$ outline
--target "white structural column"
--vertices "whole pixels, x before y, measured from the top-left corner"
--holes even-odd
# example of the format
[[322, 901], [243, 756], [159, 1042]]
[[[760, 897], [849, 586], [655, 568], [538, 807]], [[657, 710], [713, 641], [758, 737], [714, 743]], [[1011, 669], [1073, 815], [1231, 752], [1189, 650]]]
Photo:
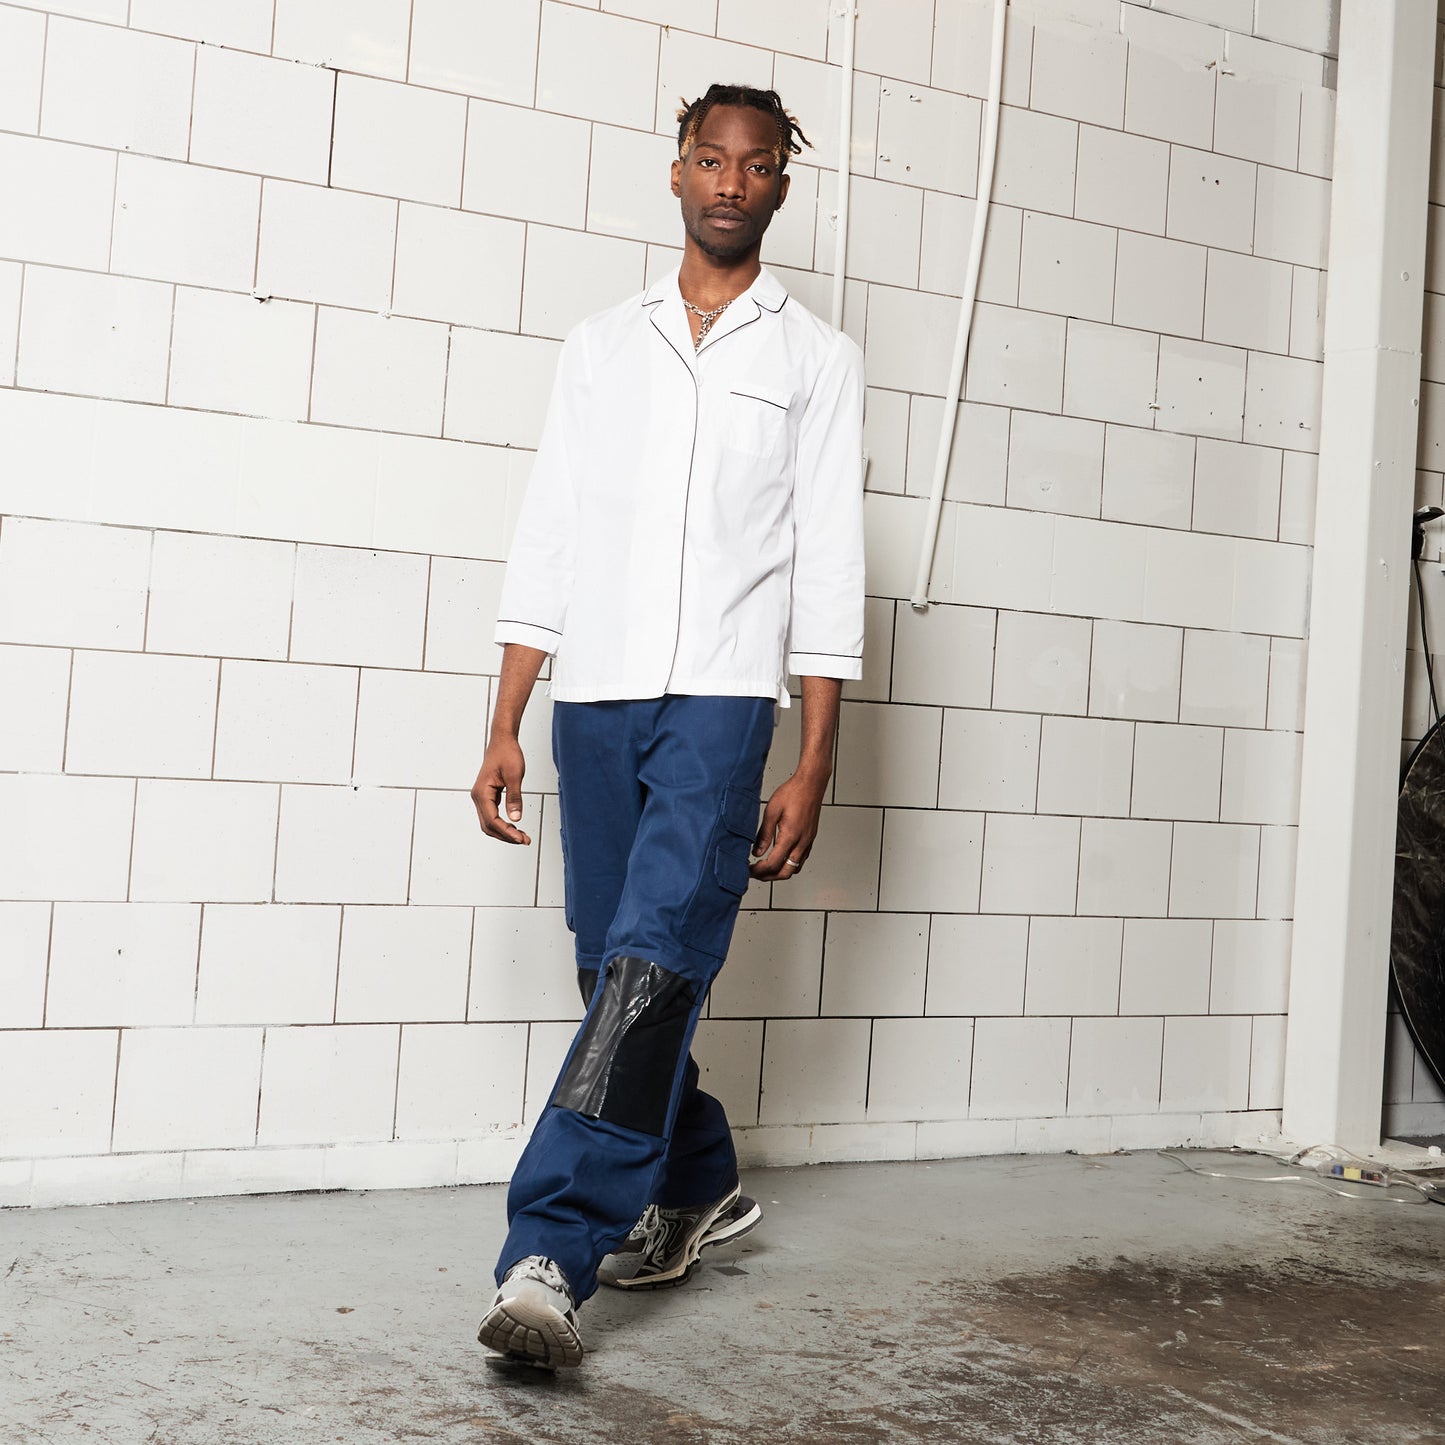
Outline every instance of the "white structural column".
[[1409, 587], [1409, 541], [1418, 430], [1423, 289], [1436, 28], [1436, 0], [1343, 0], [1327, 301], [1319, 487], [1316, 523], [1283, 1121], [1285, 1137], [1300, 1144], [1332, 1143], [1359, 1150], [1379, 1145], [1396, 810]]

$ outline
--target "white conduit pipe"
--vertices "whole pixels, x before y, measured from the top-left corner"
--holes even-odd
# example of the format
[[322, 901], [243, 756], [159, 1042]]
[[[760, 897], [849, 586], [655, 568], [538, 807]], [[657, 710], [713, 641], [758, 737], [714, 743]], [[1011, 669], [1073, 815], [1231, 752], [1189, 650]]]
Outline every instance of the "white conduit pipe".
[[942, 427], [937, 453], [928, 516], [921, 546], [911, 605], [916, 611], [926, 610], [947, 475], [950, 462], [980, 269], [994, 175], [1001, 94], [1007, 0], [995, 0], [992, 34], [989, 92], [985, 113], [977, 202], [959, 320], [944, 403]]
[[846, 0], [846, 8], [841, 12], [843, 19], [843, 49], [841, 65], [841, 107], [837, 185], [837, 234], [830, 323], [836, 329], [842, 329], [851, 168], [851, 145], [856, 23], [857, 11], [854, 0]]

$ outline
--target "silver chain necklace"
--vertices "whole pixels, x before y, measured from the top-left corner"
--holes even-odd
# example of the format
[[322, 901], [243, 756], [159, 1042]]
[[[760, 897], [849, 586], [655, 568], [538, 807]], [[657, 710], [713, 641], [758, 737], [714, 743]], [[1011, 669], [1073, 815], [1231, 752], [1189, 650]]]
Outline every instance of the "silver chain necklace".
[[732, 298], [710, 311], [705, 311], [682, 297], [685, 308], [701, 319], [701, 323], [695, 342], [695, 349], [699, 348], [709, 333], [714, 323], [730, 304]]

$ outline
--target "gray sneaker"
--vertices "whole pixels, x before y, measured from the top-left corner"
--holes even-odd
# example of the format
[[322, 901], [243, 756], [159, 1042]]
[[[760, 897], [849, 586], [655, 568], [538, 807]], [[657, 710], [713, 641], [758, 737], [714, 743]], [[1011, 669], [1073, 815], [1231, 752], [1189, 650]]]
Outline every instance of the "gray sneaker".
[[549, 1368], [576, 1367], [582, 1363], [583, 1351], [573, 1298], [564, 1275], [553, 1260], [531, 1255], [508, 1270], [479, 1329], [478, 1340], [507, 1360]]
[[598, 1282], [619, 1289], [655, 1288], [685, 1283], [695, 1268], [702, 1249], [742, 1237], [759, 1224], [763, 1214], [758, 1204], [735, 1187], [729, 1194], [711, 1204], [682, 1208], [661, 1208], [651, 1204], [618, 1250], [605, 1257], [598, 1269]]

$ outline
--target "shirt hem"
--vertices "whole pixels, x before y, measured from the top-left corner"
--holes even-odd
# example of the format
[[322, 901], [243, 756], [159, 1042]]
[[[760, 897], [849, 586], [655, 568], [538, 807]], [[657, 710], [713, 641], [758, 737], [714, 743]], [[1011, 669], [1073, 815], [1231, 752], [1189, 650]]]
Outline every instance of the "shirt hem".
[[856, 681], [862, 678], [862, 662], [860, 658], [828, 654], [795, 652], [789, 654], [787, 660], [787, 673], [796, 676], [821, 676], [846, 681]]
[[513, 620], [499, 620], [494, 631], [494, 643], [499, 646], [515, 643], [531, 647], [551, 655], [556, 653], [562, 639], [560, 632], [542, 625]]
[[646, 700], [670, 694], [693, 696], [732, 696], [783, 699], [787, 695], [780, 679], [742, 679], [678, 678], [674, 677], [662, 688], [642, 688], [635, 684], [613, 683], [578, 684], [554, 680], [552, 694], [555, 701], [572, 702]]

